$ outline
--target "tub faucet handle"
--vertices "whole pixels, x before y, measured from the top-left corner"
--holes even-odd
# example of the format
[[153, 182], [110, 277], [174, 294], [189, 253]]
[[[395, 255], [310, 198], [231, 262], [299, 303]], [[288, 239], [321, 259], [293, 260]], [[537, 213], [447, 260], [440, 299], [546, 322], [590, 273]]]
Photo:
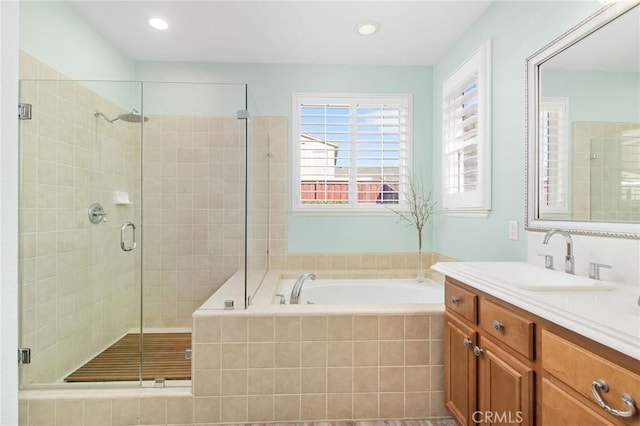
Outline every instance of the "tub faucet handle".
[[276, 297], [279, 297], [279, 304], [286, 304], [286, 296], [283, 294], [280, 293], [276, 294]]

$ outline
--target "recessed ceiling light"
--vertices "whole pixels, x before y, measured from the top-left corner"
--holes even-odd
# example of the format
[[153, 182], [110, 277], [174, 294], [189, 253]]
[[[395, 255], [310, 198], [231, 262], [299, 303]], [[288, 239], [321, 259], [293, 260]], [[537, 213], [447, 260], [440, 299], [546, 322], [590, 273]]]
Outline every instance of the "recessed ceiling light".
[[168, 24], [164, 19], [158, 18], [150, 18], [148, 21], [149, 25], [154, 28], [160, 30], [165, 30], [168, 28]]
[[380, 28], [380, 24], [376, 22], [370, 21], [366, 21], [368, 22], [362, 22], [357, 24], [355, 28], [356, 32], [361, 35], [366, 36], [372, 35], [377, 32]]

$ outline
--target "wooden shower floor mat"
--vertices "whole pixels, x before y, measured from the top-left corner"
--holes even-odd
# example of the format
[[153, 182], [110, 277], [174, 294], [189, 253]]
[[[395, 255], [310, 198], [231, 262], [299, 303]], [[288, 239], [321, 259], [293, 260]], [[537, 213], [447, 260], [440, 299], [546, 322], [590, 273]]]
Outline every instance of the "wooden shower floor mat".
[[[147, 333], [143, 337], [142, 357], [143, 361], [142, 374], [143, 380], [151, 380], [160, 377], [170, 380], [189, 380], [191, 376], [191, 360], [185, 358], [185, 351], [191, 347], [191, 333]], [[64, 379], [67, 382], [135, 381], [139, 380], [140, 352], [140, 334], [132, 333], [125, 336], [70, 375]]]

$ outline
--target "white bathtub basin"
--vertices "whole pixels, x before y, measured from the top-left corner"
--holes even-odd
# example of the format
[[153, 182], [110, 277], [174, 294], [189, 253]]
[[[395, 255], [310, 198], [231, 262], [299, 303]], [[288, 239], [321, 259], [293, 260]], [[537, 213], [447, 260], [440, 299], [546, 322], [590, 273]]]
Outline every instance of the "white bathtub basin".
[[591, 279], [587, 277], [574, 275], [559, 271], [547, 269], [522, 262], [465, 262], [465, 266], [475, 270], [474, 272], [503, 285], [507, 285], [533, 291], [593, 291], [610, 290], [617, 287], [617, 283]]
[[[444, 304], [444, 287], [431, 280], [418, 283], [415, 279], [322, 279], [312, 280], [308, 279], [304, 282], [300, 297], [299, 304], [342, 305], [399, 304], [428, 303]], [[286, 300], [290, 301], [290, 295], [295, 279], [284, 279], [279, 286], [278, 293], [285, 295]], [[273, 302], [278, 303], [279, 299]]]

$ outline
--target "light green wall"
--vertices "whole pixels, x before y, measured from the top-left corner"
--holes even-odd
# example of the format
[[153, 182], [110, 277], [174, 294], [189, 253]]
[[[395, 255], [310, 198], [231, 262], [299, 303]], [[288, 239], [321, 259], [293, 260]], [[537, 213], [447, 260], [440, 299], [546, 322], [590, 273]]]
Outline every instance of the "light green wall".
[[570, 128], [573, 121], [635, 122], [640, 122], [640, 74], [636, 72], [575, 71], [561, 70], [544, 70], [541, 77], [541, 90], [542, 96], [569, 98], [569, 118]]
[[[291, 120], [293, 92], [356, 93], [408, 93], [413, 95], [413, 109], [414, 169], [423, 171], [425, 186], [431, 187], [431, 174], [429, 168], [431, 161], [431, 67], [393, 67], [309, 65], [170, 63], [137, 63], [136, 78], [151, 81], [185, 81], [244, 82], [248, 83], [250, 99], [254, 102], [259, 115], [270, 116], [284, 116]], [[393, 214], [378, 216], [326, 216], [295, 215], [287, 213], [288, 235], [288, 252], [293, 253], [324, 252], [382, 252], [413, 251], [417, 249], [415, 231], [398, 222]], [[424, 238], [424, 250], [430, 250], [430, 240]], [[287, 202], [287, 211], [290, 212], [291, 198], [290, 193]]]
[[[19, 1], [19, 43], [20, 49], [73, 80], [112, 80], [129, 81], [134, 79], [134, 62], [119, 50], [99, 33], [67, 3], [54, 1]], [[140, 92], [129, 90], [131, 86], [123, 85], [114, 85], [105, 90], [105, 84], [97, 85], [85, 84], [97, 93], [126, 108], [139, 103]]]
[[[525, 180], [525, 68], [526, 58], [587, 17], [601, 6], [597, 1], [547, 2], [519, 2], [495, 1], [464, 35], [457, 45], [434, 67], [433, 78], [434, 125], [433, 168], [437, 198], [441, 199], [440, 187], [442, 179], [441, 152], [442, 116], [439, 108], [442, 94], [442, 82], [487, 39], [492, 39], [492, 210], [488, 219], [451, 217], [440, 215], [436, 218], [433, 228], [433, 250], [463, 260], [525, 260], [527, 256], [526, 236], [524, 230]], [[517, 242], [508, 239], [508, 220], [518, 220], [520, 238]]]

